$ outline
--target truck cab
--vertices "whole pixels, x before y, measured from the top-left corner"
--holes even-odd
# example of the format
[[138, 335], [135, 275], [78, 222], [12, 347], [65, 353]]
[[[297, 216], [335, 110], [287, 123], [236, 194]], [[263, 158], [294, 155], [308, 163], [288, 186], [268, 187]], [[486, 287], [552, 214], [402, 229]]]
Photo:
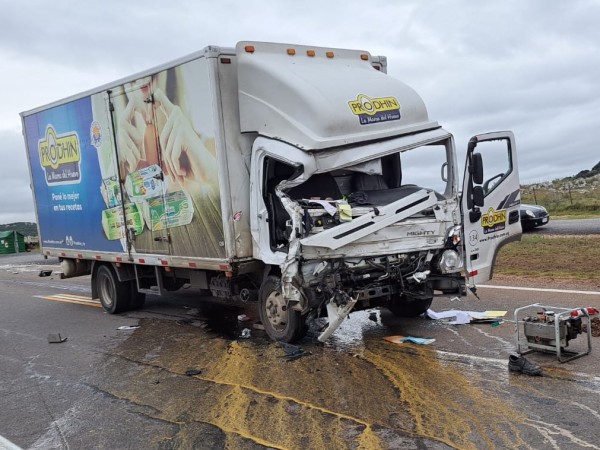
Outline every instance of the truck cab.
[[[466, 280], [473, 284], [489, 280], [498, 248], [521, 235], [518, 217], [519, 187], [514, 136], [509, 132], [475, 136], [470, 141], [463, 184], [460, 180], [453, 136], [429, 118], [424, 103], [412, 88], [386, 75], [367, 52], [318, 49], [296, 46], [291, 59], [287, 47], [275, 44], [240, 43], [237, 47], [241, 131], [257, 133], [252, 150], [251, 173], [251, 226], [254, 256], [269, 266], [259, 294], [261, 318], [269, 335], [278, 340], [295, 341], [306, 332], [305, 320], [327, 315], [328, 324], [318, 337], [324, 342], [352, 310], [383, 306], [400, 316], [415, 316], [425, 312], [437, 294], [463, 294]], [[484, 168], [484, 158], [501, 169]]]

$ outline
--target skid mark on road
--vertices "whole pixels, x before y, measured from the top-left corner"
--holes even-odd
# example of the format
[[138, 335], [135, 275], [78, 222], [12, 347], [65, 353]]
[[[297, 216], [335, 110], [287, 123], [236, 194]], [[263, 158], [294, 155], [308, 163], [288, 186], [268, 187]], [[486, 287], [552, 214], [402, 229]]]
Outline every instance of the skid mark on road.
[[101, 308], [102, 306], [100, 301], [93, 299], [89, 297], [71, 294], [57, 294], [48, 296], [39, 295], [33, 297], [37, 298], [54, 301], [69, 303], [78, 304], [87, 306], [91, 306]]

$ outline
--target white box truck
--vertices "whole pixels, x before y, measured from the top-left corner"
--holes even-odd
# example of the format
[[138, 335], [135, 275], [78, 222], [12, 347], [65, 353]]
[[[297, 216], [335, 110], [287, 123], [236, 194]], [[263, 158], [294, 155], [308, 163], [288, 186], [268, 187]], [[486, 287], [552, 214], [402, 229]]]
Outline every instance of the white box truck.
[[435, 294], [464, 292], [466, 278], [470, 286], [489, 279], [499, 247], [520, 237], [519, 205], [520, 201], [516, 148], [512, 132], [475, 135], [468, 144], [464, 183], [460, 185], [453, 136], [429, 118], [423, 101], [412, 88], [386, 74], [386, 59], [363, 51], [256, 42], [239, 42], [235, 48], [208, 47], [192, 55], [81, 94], [21, 114], [43, 255], [59, 257], [65, 277], [91, 274], [92, 293], [110, 314], [143, 307], [146, 294], [160, 294], [189, 285], [210, 291], [213, 296], [258, 301], [260, 317], [270, 338], [293, 343], [304, 335], [311, 320], [328, 316], [318, 338], [324, 342], [352, 310], [383, 306], [400, 316], [415, 316], [427, 310]]

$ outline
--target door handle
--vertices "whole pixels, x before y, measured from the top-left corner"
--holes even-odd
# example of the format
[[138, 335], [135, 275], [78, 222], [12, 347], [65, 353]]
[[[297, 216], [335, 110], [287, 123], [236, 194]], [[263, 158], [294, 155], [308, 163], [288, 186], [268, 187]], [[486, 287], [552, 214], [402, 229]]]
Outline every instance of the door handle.
[[520, 217], [519, 210], [514, 210], [516, 211], [511, 211], [509, 214], [509, 224], [512, 224], [518, 222]]

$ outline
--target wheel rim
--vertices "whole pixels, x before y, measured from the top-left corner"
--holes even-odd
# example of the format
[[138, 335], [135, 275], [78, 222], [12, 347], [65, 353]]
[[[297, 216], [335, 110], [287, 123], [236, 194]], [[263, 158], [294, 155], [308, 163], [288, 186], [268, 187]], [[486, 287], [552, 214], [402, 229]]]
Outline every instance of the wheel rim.
[[115, 292], [115, 288], [111, 280], [106, 274], [102, 274], [100, 278], [99, 289], [100, 298], [101, 298], [104, 304], [108, 307], [112, 306], [114, 300]]
[[274, 329], [280, 331], [286, 328], [288, 320], [288, 313], [285, 300], [282, 294], [277, 291], [273, 291], [267, 298], [265, 304], [266, 315], [269, 322]]

